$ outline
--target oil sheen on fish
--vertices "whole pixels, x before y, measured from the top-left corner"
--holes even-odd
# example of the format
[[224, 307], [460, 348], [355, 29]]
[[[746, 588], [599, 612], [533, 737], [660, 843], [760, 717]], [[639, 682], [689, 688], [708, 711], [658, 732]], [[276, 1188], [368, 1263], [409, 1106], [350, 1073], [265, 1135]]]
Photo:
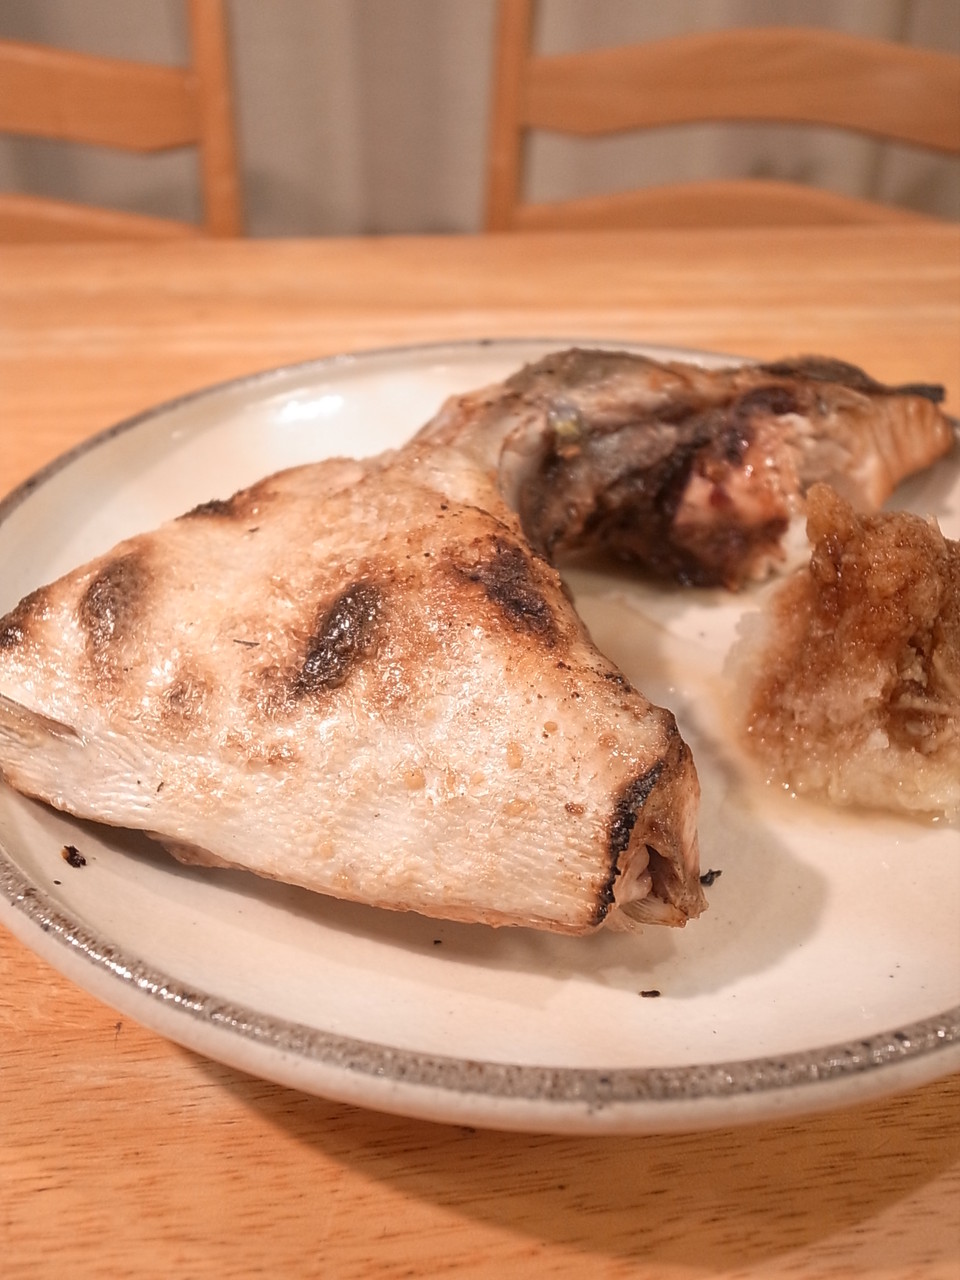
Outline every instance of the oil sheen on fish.
[[850, 364], [817, 356], [708, 370], [693, 363], [661, 363], [633, 353], [572, 349], [550, 355], [495, 386], [452, 400], [421, 433], [422, 442], [459, 441], [486, 467], [497, 472], [507, 500], [517, 511], [530, 542], [554, 561], [575, 552], [598, 552], [628, 559], [660, 577], [687, 584], [734, 587], [765, 576], [785, 560], [784, 538], [794, 517], [802, 517], [804, 494], [814, 482], [827, 482], [860, 511], [876, 511], [903, 478], [944, 456], [955, 443], [953, 424], [939, 409], [943, 389], [922, 384], [888, 388]]
[[738, 583], [774, 559], [793, 502], [820, 472], [851, 469], [860, 499], [874, 504], [904, 474], [946, 451], [952, 435], [929, 387], [889, 391], [847, 366], [816, 360], [711, 371], [616, 353], [574, 350], [542, 360], [495, 387], [455, 398], [404, 449], [362, 462], [338, 459], [279, 473], [227, 499], [215, 499], [35, 592], [0, 620], [0, 767], [9, 784], [83, 818], [150, 831], [181, 860], [242, 868], [344, 898], [446, 918], [583, 933], [645, 921], [679, 925], [703, 910], [696, 827], [699, 790], [694, 764], [671, 713], [652, 705], [592, 644], [551, 563], [578, 549], [614, 551], [681, 582]]
[[421, 465], [410, 453], [371, 463], [325, 462], [275, 475], [225, 501], [212, 501], [31, 594], [0, 621], [0, 761], [10, 785], [81, 817], [150, 831], [183, 861], [242, 868], [347, 899], [458, 920], [533, 926], [575, 934], [647, 921], [678, 925], [701, 910], [696, 824], [699, 785], [689, 751], [669, 713], [653, 706], [592, 646], [554, 570], [528, 547], [515, 517], [480, 471], [440, 449]]

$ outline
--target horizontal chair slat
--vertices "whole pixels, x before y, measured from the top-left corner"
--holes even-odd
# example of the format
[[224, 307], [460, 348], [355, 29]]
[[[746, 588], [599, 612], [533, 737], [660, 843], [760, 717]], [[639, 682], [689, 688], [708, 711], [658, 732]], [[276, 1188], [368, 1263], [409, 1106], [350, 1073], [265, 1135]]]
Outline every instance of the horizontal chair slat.
[[[197, 141], [199, 129], [196, 87], [191, 73], [183, 69], [49, 49], [13, 41], [0, 41], [0, 132], [96, 144], [145, 153], [177, 148]], [[117, 109], [118, 95], [123, 95], [123, 109]]]
[[709, 120], [789, 122], [832, 125], [939, 150], [960, 151], [960, 75], [956, 58], [944, 53], [831, 31], [810, 32], [802, 28], [764, 28], [694, 33], [647, 44], [532, 59], [523, 98], [522, 123], [529, 127], [587, 136], [636, 128]]
[[0, 198], [0, 242], [81, 241], [194, 238], [200, 235], [200, 228], [183, 222], [26, 195], [2, 194]]
[[517, 209], [513, 225], [519, 230], [581, 230], [602, 227], [613, 230], [647, 227], [785, 226], [905, 222], [914, 223], [937, 221], [926, 215], [799, 184], [763, 179], [744, 179], [684, 183], [560, 202], [521, 204]]

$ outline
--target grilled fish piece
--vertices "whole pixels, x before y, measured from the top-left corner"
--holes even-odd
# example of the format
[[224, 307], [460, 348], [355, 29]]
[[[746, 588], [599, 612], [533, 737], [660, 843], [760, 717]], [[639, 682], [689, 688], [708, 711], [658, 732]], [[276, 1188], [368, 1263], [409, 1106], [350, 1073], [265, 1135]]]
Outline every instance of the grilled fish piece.
[[652, 705], [593, 647], [554, 570], [531, 549], [493, 482], [457, 451], [437, 448], [421, 459], [416, 449], [364, 463], [339, 460], [287, 471], [117, 546], [112, 552], [29, 596], [0, 621], [0, 765], [10, 785], [81, 817], [149, 831], [182, 861], [243, 868], [339, 897], [456, 920], [531, 926], [574, 934], [647, 922], [681, 925], [704, 906], [698, 875], [696, 771], [672, 715]]
[[531, 365], [503, 384], [452, 400], [404, 449], [362, 463], [340, 459], [272, 476], [224, 501], [212, 501], [29, 596], [0, 622], [0, 767], [10, 784], [80, 816], [151, 831], [182, 860], [244, 868], [342, 897], [454, 919], [535, 926], [573, 933], [646, 921], [681, 924], [704, 906], [698, 874], [696, 772], [671, 714], [652, 705], [593, 647], [548, 560], [578, 548], [614, 550], [682, 581], [737, 583], [774, 557], [792, 504], [809, 480], [852, 463], [865, 502], [950, 446], [950, 432], [929, 388], [884, 389], [849, 367], [822, 361], [712, 371], [615, 353], [573, 351]]
[[554, 562], [574, 552], [600, 552], [629, 559], [656, 575], [686, 584], [735, 586], [763, 577], [785, 560], [784, 537], [794, 516], [802, 515], [804, 494], [815, 481], [827, 482], [862, 511], [877, 510], [903, 478], [946, 455], [956, 438], [950, 421], [939, 409], [943, 388], [917, 384], [888, 388], [850, 364], [815, 356], [714, 369], [676, 362], [662, 363], [631, 353], [570, 349], [531, 364], [503, 383], [450, 401], [418, 437], [424, 444], [458, 443], [498, 478], [532, 545]]

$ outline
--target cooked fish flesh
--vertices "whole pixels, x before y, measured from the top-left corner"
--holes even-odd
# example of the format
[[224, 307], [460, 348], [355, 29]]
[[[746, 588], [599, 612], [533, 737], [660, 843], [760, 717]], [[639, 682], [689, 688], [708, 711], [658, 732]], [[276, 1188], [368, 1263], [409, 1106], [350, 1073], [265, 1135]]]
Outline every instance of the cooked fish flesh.
[[850, 472], [860, 500], [873, 504], [904, 474], [943, 453], [953, 439], [930, 388], [885, 389], [850, 367], [815, 360], [711, 370], [616, 353], [574, 350], [533, 364], [502, 384], [454, 399], [402, 449], [368, 461], [334, 460], [274, 475], [226, 500], [215, 499], [31, 594], [0, 621], [0, 768], [11, 785], [79, 816], [150, 831], [181, 860], [246, 869], [340, 897], [442, 917], [580, 933], [641, 922], [681, 924], [704, 908], [698, 872], [696, 771], [672, 715], [648, 702], [592, 645], [550, 562], [579, 549], [614, 551], [680, 581], [738, 583], [774, 559], [794, 501], [820, 473]]
[[738, 700], [745, 708], [745, 741], [768, 775], [800, 792], [823, 796], [831, 802], [960, 819], [960, 542], [945, 539], [934, 521], [904, 512], [859, 515], [829, 487], [816, 484], [808, 494], [808, 532], [812, 548], [809, 564], [781, 585], [761, 618], [754, 618], [731, 667], [740, 674]]
[[696, 771], [672, 715], [652, 705], [593, 647], [553, 568], [531, 550], [493, 482], [456, 450], [409, 450], [365, 463], [339, 460], [287, 471], [136, 538], [26, 598], [0, 621], [0, 764], [10, 785], [81, 817], [151, 832], [182, 861], [243, 868], [338, 897], [445, 918], [579, 933], [646, 922], [681, 925], [705, 905], [698, 876]]
[[863, 511], [877, 510], [903, 478], [944, 456], [955, 442], [952, 424], [939, 408], [943, 388], [924, 385], [885, 387], [854, 366], [817, 356], [715, 369], [679, 362], [661, 363], [632, 353], [570, 349], [528, 366], [505, 382], [450, 401], [418, 437], [423, 444], [456, 443], [498, 478], [532, 545], [554, 562], [574, 553], [597, 552], [627, 558], [659, 576], [685, 583], [734, 587], [763, 576], [784, 561], [784, 536], [811, 483], [828, 482]]

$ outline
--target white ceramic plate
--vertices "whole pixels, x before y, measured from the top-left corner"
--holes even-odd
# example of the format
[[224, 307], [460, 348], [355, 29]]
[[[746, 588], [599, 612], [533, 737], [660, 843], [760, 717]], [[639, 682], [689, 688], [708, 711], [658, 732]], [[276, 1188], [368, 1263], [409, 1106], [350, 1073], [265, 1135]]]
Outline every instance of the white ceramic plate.
[[[731, 757], [718, 706], [722, 664], [739, 618], [757, 599], [706, 592], [657, 592], [629, 580], [582, 573], [570, 575], [577, 601], [598, 643], [648, 695], [674, 709], [698, 762], [704, 790], [701, 834], [704, 868], [722, 872], [709, 889], [709, 913], [685, 929], [575, 939], [447, 924], [358, 907], [236, 873], [183, 868], [141, 837], [75, 822], [0, 787], [0, 922], [94, 996], [187, 1047], [250, 1072], [332, 1098], [443, 1121], [532, 1130], [618, 1132], [708, 1127], [827, 1108], [913, 1086], [960, 1068], [960, 837], [956, 828], [850, 816], [764, 795]], [[66, 456], [0, 503], [0, 615], [25, 593], [126, 537], [214, 496], [225, 496], [271, 470], [336, 453], [370, 454], [405, 440], [451, 392], [479, 387], [564, 342], [502, 341], [388, 351], [315, 362], [216, 387], [121, 424]], [[960, 466], [955, 459], [900, 492], [904, 505], [937, 512], [947, 534], [960, 536]], [[71, 868], [60, 854], [66, 844], [82, 851], [87, 865]]]

